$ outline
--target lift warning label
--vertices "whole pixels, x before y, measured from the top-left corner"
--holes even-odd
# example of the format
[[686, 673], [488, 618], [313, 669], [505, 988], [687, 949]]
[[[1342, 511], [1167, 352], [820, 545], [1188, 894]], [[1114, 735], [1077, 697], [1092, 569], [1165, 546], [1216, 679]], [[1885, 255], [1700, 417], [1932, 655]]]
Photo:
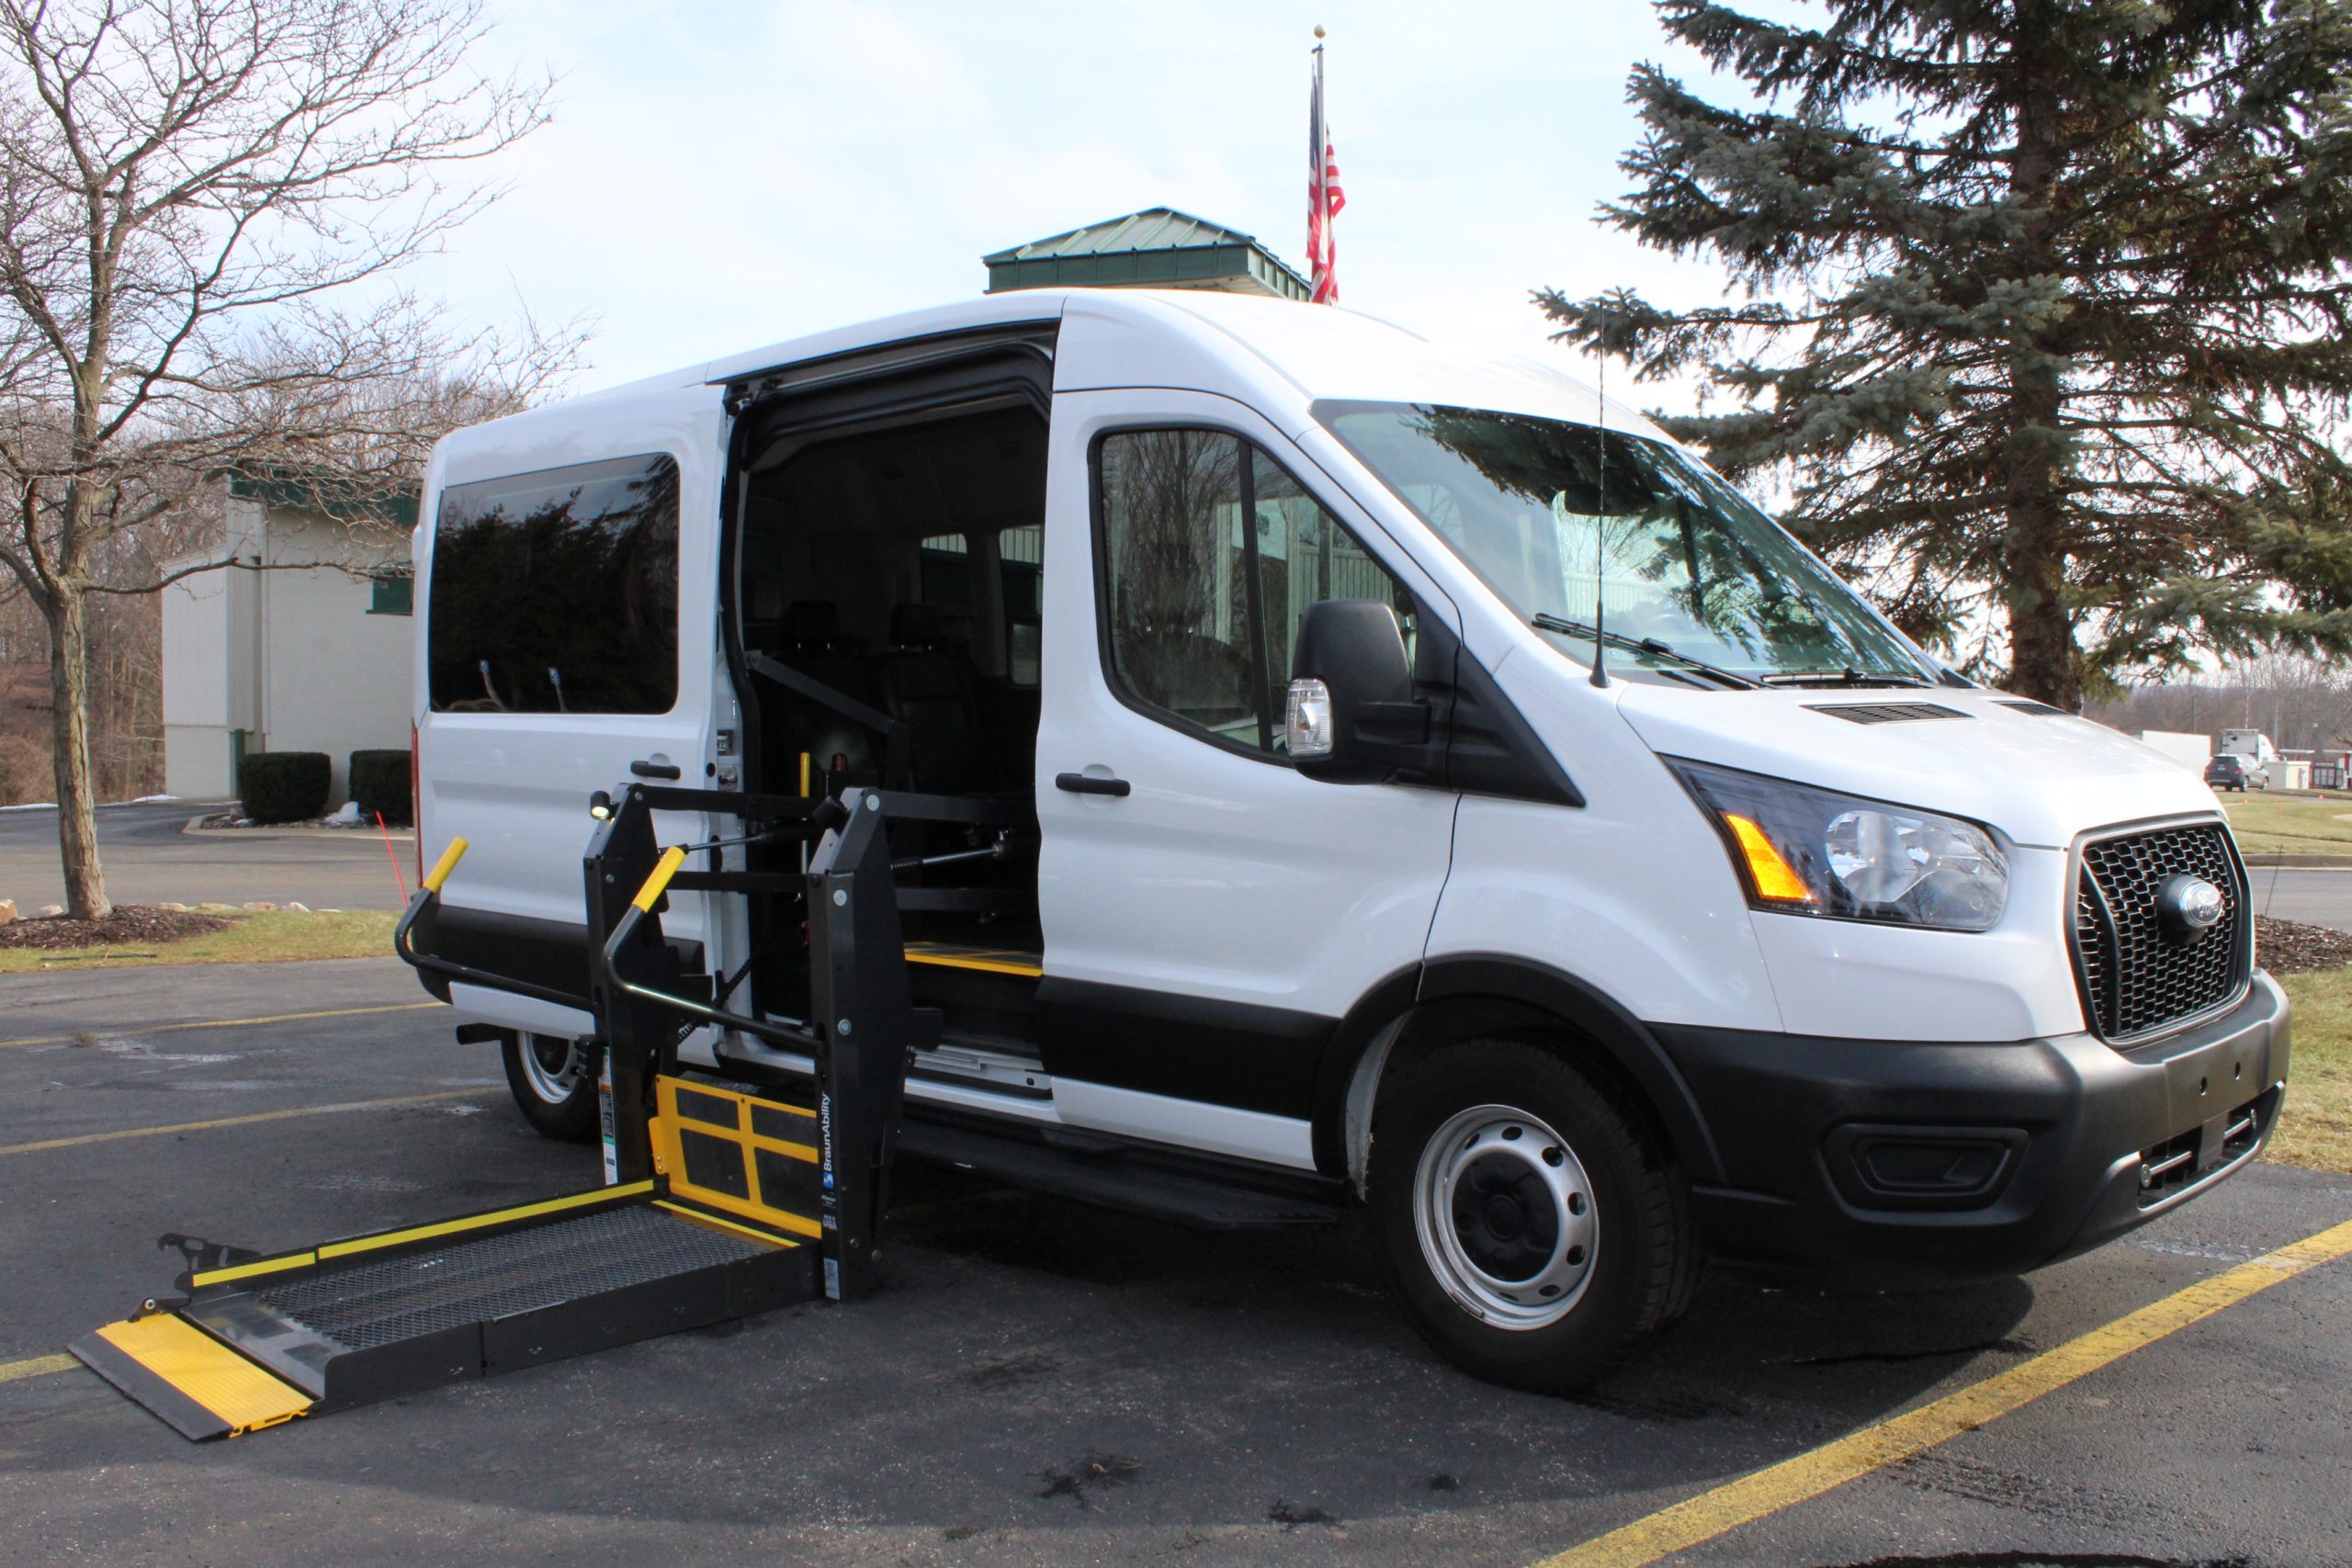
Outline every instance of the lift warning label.
[[606, 1052], [601, 1056], [598, 1081], [599, 1110], [604, 1180], [607, 1186], [616, 1184], [619, 1179], [610, 1053]]

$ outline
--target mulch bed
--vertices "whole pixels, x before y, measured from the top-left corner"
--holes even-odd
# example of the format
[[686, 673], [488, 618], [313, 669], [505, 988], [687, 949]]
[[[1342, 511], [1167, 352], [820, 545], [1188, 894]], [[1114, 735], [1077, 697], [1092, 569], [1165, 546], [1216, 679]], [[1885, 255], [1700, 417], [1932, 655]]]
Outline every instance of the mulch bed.
[[2274, 974], [2290, 974], [2334, 968], [2352, 964], [2352, 935], [2327, 928], [2256, 916], [2256, 940], [2259, 963]]
[[77, 920], [62, 916], [26, 918], [0, 925], [0, 948], [55, 950], [140, 944], [168, 943], [227, 929], [232, 922], [220, 915], [119, 904], [105, 920]]

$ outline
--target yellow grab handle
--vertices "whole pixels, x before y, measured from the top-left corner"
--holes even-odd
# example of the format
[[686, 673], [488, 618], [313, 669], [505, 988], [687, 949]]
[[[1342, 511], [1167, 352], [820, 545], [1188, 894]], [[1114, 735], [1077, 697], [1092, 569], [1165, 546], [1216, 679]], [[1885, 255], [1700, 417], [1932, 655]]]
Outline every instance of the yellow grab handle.
[[664, 851], [652, 872], [631, 902], [639, 910], [650, 913], [654, 904], [662, 896], [674, 874], [685, 859], [687, 852], [684, 848], [674, 846]]
[[469, 848], [469, 841], [462, 836], [452, 840], [436, 863], [424, 880], [422, 885], [424, 890], [437, 894]]

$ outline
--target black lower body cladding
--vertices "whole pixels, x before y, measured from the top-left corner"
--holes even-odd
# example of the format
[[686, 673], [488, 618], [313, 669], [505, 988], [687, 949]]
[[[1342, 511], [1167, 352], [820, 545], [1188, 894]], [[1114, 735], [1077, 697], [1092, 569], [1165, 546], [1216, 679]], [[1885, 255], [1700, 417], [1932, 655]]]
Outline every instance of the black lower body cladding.
[[1724, 1183], [1694, 1190], [1694, 1210], [1713, 1252], [1729, 1258], [1805, 1267], [1860, 1286], [1917, 1287], [2017, 1274], [2099, 1245], [2188, 1199], [2256, 1156], [2281, 1105], [2290, 1051], [2287, 998], [2270, 976], [2258, 972], [2244, 999], [2222, 1015], [2165, 1039], [2120, 1052], [2087, 1033], [1991, 1044], [1866, 1041], [1662, 1025], [1653, 1029], [1702, 1111], [1724, 1166]]

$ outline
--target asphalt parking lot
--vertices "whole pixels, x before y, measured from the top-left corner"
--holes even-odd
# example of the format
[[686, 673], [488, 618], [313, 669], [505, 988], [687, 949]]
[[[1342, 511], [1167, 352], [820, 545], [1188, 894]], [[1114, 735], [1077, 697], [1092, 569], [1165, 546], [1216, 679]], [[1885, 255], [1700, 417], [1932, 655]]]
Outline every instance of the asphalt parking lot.
[[[404, 900], [382, 838], [373, 829], [184, 832], [190, 817], [223, 808], [223, 802], [164, 801], [104, 806], [96, 813], [100, 852], [111, 897], [123, 903], [300, 901], [313, 908], [398, 909]], [[55, 811], [45, 807], [0, 809], [0, 898], [13, 899], [25, 916], [63, 898]], [[401, 873], [412, 886], [415, 879], [413, 838], [396, 829], [395, 846], [401, 858]]]
[[[1349, 1230], [1239, 1237], [1188, 1233], [920, 1169], [903, 1172], [881, 1298], [851, 1309], [816, 1305], [198, 1447], [56, 1352], [170, 1281], [154, 1236], [176, 1229], [264, 1247], [427, 1219], [592, 1184], [592, 1155], [537, 1139], [512, 1112], [491, 1050], [458, 1045], [397, 964], [373, 961], [0, 979], [0, 1559], [45, 1562], [410, 1563], [478, 1558], [872, 1563], [1323, 1562], [1534, 1564], [1686, 1501], [1704, 1533], [1672, 1563], [2326, 1564], [2352, 1561], [2352, 1258], [2268, 1274], [2250, 1261], [2352, 1219], [2352, 1179], [2261, 1167], [2122, 1244], [2024, 1279], [1925, 1297], [1835, 1296], [1719, 1274], [1663, 1350], [1576, 1402], [1510, 1393], [1471, 1382], [1430, 1358], [1381, 1295], [1361, 1240]], [[1725, 1493], [1728, 1483], [1853, 1434], [1901, 1433], [1892, 1419], [1960, 1393], [1948, 1437], [1802, 1501], [1805, 1483]], [[2231, 1304], [2142, 1345], [2130, 1315], [2202, 1290]], [[2083, 1371], [2005, 1415], [1967, 1402], [2072, 1358]]]

